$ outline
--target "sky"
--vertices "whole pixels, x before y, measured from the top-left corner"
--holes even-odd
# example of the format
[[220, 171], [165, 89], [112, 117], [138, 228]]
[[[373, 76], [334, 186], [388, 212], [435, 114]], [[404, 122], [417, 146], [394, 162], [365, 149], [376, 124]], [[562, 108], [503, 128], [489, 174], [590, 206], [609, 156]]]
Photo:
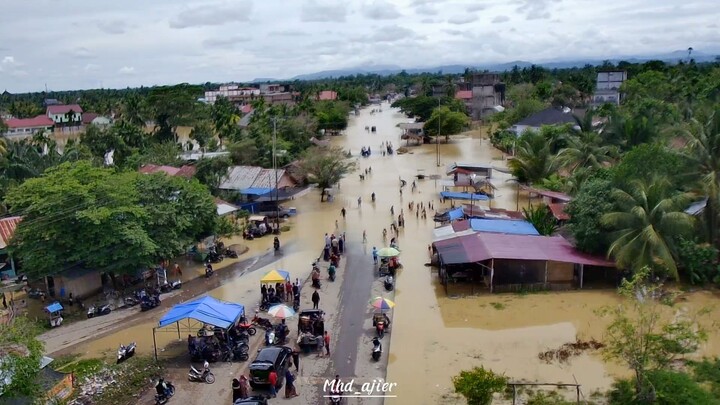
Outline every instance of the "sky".
[[118, 88], [179, 83], [249, 81], [258, 78], [286, 79], [300, 74], [362, 66], [426, 67], [453, 64], [469, 66], [522, 60], [536, 62], [555, 60], [602, 59], [632, 55], [663, 54], [692, 47], [699, 52], [720, 53], [720, 11], [716, 0], [309, 0], [216, 0], [194, 1], [160, 0], [1, 0], [0, 5], [0, 91], [20, 92], [69, 89]]

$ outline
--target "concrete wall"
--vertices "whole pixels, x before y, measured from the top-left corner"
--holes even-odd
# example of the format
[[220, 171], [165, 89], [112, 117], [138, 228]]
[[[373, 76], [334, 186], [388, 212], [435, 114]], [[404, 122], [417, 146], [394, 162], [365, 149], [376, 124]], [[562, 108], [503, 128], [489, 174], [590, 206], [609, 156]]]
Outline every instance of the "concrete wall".
[[88, 273], [76, 278], [72, 278], [60, 276], [55, 277], [55, 294], [59, 297], [62, 289], [64, 288], [65, 297], [68, 297], [71, 292], [75, 298], [83, 298], [98, 292], [102, 290], [102, 283], [101, 274], [98, 272], [88, 272]]

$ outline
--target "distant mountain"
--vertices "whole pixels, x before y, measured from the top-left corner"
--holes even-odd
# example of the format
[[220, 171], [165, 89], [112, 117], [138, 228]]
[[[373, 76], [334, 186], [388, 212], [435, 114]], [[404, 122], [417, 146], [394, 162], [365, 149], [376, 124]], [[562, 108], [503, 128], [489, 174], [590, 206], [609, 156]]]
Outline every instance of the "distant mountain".
[[[295, 76], [289, 80], [305, 80], [309, 81], [361, 74], [369, 74], [388, 75], [400, 73], [404, 70], [408, 74], [431, 73], [441, 72], [447, 74], [461, 74], [468, 68], [498, 72], [510, 70], [515, 66], [522, 68], [532, 66], [533, 62], [519, 60], [504, 63], [490, 64], [447, 65], [427, 67], [408, 68], [404, 69], [398, 66], [361, 66], [353, 68], [330, 70]], [[653, 60], [659, 60], [669, 63], [676, 63], [681, 60], [685, 60], [689, 57], [687, 50], [678, 50], [669, 53], [643, 56], [636, 56], [617, 57], [606, 59], [586, 59], [564, 61], [560, 60], [539, 62], [533, 64], [549, 69], [558, 69], [580, 67], [587, 65], [602, 65], [605, 60], [615, 63], [622, 61], [633, 63], [641, 63]], [[691, 57], [698, 63], [716, 61], [716, 55], [693, 50]], [[261, 79], [255, 79], [255, 83]]]

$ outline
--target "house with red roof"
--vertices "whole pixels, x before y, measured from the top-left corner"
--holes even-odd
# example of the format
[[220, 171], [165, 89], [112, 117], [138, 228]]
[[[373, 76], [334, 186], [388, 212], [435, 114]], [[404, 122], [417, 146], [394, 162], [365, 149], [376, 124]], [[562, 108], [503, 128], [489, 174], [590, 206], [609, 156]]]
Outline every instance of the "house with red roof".
[[170, 176], [174, 176], [188, 178], [192, 178], [195, 173], [196, 169], [193, 165], [185, 165], [179, 168], [174, 167], [170, 166], [162, 166], [150, 164], [142, 166], [139, 170], [140, 173], [149, 174], [163, 172]]
[[318, 95], [318, 100], [321, 101], [332, 101], [337, 100], [338, 96], [337, 92], [329, 90], [324, 90], [326, 91], [321, 91]]
[[21, 119], [14, 118], [10, 119], [5, 122], [8, 128], [4, 135], [9, 138], [21, 139], [22, 138], [32, 137], [36, 133], [42, 131], [52, 131], [54, 124], [53, 120], [43, 115], [41, 115], [33, 118]]
[[71, 104], [67, 105], [51, 105], [47, 107], [46, 113], [47, 117], [54, 121], [54, 123], [60, 126], [80, 126], [82, 122], [83, 109], [77, 104]]

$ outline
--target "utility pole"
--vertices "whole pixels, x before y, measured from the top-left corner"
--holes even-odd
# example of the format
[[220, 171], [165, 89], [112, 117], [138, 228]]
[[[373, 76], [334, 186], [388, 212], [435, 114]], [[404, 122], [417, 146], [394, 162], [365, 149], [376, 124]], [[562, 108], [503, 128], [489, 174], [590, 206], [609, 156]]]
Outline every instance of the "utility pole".
[[[440, 167], [439, 143], [440, 134], [441, 130], [441, 118], [438, 111], [438, 133], [436, 137], [436, 155], [437, 167]], [[442, 99], [438, 98], [439, 109], [441, 106], [441, 100]]]
[[275, 207], [276, 211], [275, 224], [275, 233], [278, 234], [280, 233], [279, 224], [279, 216], [278, 193], [278, 176], [277, 165], [276, 138], [276, 134], [277, 130], [276, 123], [276, 118], [273, 118], [273, 168], [275, 176]]

